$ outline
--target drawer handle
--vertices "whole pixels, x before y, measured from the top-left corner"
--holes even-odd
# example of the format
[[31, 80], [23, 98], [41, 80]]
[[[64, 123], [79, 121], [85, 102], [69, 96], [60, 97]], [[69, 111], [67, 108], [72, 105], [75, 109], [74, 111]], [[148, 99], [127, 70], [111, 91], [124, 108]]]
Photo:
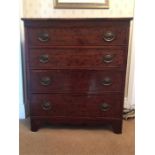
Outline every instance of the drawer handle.
[[105, 77], [102, 82], [102, 85], [106, 86], [110, 86], [112, 83], [112, 81], [110, 77]]
[[41, 55], [39, 60], [41, 64], [42, 63], [47, 63], [48, 61], [48, 55], [46, 54], [42, 54], [44, 55]]
[[51, 109], [51, 103], [48, 101], [44, 101], [42, 105], [42, 109], [46, 111], [52, 110]]
[[48, 33], [44, 32], [45, 33], [40, 33], [38, 36], [38, 40], [41, 42], [47, 42], [49, 39], [49, 37]]
[[110, 109], [110, 105], [106, 103], [102, 103], [101, 106], [101, 111], [103, 111], [104, 112], [109, 110]]
[[113, 32], [109, 31], [108, 31], [104, 33], [103, 38], [105, 41], [110, 42], [114, 40], [115, 38], [115, 34]]
[[40, 85], [47, 86], [51, 83], [51, 78], [49, 77], [42, 77], [40, 83], [42, 84]]
[[103, 62], [106, 63], [111, 63], [113, 61], [114, 55], [108, 54], [107, 54], [103, 56]]

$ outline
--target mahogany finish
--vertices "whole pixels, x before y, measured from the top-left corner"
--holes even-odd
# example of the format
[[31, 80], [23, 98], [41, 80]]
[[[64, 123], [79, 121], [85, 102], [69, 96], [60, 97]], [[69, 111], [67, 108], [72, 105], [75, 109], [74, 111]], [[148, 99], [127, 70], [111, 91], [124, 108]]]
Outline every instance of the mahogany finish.
[[111, 124], [112, 128], [115, 133], [122, 133], [122, 114], [124, 98], [124, 93], [128, 47], [130, 18], [108, 19], [24, 19], [25, 39], [25, 49], [23, 54], [24, 74], [24, 89], [26, 113], [30, 112], [31, 128], [32, 131], [37, 131], [39, 127], [47, 123], [53, 124], [96, 125]]
[[[114, 94], [113, 92], [112, 96], [113, 96], [111, 99], [111, 94], [99, 95], [95, 95], [75, 94], [40, 94], [35, 94], [31, 96], [31, 102], [32, 104], [30, 105], [31, 113], [32, 116], [60, 116], [69, 117], [74, 116], [79, 117], [77, 116], [92, 117], [107, 117], [105, 118], [111, 117], [115, 118], [116, 117], [121, 118], [121, 109], [119, 108], [121, 103], [121, 99], [119, 94]], [[107, 104], [107, 107], [104, 107], [105, 104]], [[44, 108], [45, 105], [47, 105], [47, 108]], [[49, 103], [48, 105], [46, 104]]]
[[[104, 71], [80, 70], [32, 70], [31, 73], [30, 84], [30, 88], [32, 93], [85, 93], [87, 94], [94, 93], [113, 92], [111, 91], [118, 92], [122, 91], [122, 81], [123, 79], [122, 72], [110, 71]], [[43, 79], [45, 83], [45, 80], [50, 81], [45, 84], [44, 82], [43, 84]]]
[[[104, 25], [93, 27], [86, 27], [88, 26], [82, 27], [65, 27], [65, 29], [62, 28], [62, 27], [44, 28], [30, 28], [28, 38], [29, 38], [29, 42], [32, 46], [39, 45], [61, 45], [59, 46], [66, 45], [64, 46], [69, 45], [67, 46], [74, 45], [93, 45], [91, 46], [98, 45], [108, 45], [110, 44], [108, 41], [104, 40], [104, 36], [107, 31], [111, 31], [116, 35], [113, 41], [113, 44], [116, 45], [123, 44], [127, 44], [127, 42], [126, 38], [124, 34], [127, 34], [127, 29], [124, 29], [123, 26], [113, 27], [109, 27], [107, 24], [104, 28]], [[45, 34], [49, 36], [48, 39], [48, 41], [41, 41], [40, 42], [39, 37], [41, 37]]]
[[77, 49], [73, 48], [69, 48], [63, 49], [65, 48], [40, 49], [31, 49], [29, 54], [30, 66], [31, 69], [76, 69], [90, 69], [101, 70], [111, 68], [119, 68], [123, 69], [126, 61], [126, 56], [127, 52], [126, 48], [120, 47], [107, 47], [105, 48], [93, 48], [95, 49], [89, 48], [82, 49], [78, 48]]

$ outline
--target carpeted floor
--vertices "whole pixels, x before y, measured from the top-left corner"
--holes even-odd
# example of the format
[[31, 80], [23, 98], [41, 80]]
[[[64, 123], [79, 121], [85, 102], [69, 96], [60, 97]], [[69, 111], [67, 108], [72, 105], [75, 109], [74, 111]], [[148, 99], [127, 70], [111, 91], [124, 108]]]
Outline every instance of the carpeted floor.
[[68, 127], [64, 126], [62, 127], [58, 127], [54, 126], [46, 127], [41, 128], [38, 132], [31, 132], [29, 128], [29, 121], [28, 119], [26, 120], [20, 120], [20, 134], [19, 132], [20, 140], [20, 155], [134, 155], [134, 120], [128, 120], [123, 122], [123, 133], [121, 134], [114, 134], [110, 129], [105, 127], [92, 128], [84, 127], [86, 128]]

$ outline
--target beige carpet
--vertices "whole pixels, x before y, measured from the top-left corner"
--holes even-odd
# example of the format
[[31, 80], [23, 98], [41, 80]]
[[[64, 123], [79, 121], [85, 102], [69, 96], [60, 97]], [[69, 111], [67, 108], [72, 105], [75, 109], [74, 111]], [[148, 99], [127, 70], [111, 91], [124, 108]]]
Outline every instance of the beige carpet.
[[91, 128], [85, 127], [86, 128], [65, 127], [67, 126], [59, 127], [54, 126], [52, 127], [44, 127], [37, 131], [39, 132], [31, 132], [29, 128], [29, 120], [20, 120], [20, 155], [134, 155], [134, 120], [130, 120], [124, 121], [123, 126], [123, 133], [121, 134], [115, 134], [108, 128], [103, 127], [97, 128]]

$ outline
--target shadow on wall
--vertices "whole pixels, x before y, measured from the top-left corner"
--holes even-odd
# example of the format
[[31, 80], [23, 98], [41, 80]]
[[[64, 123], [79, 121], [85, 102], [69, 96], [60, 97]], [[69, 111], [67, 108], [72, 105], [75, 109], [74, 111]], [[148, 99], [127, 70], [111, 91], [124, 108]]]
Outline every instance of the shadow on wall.
[[22, 77], [23, 79], [22, 74], [22, 42], [21, 44], [21, 50], [19, 52], [19, 118], [21, 119], [25, 118], [24, 101], [23, 98], [23, 84]]

